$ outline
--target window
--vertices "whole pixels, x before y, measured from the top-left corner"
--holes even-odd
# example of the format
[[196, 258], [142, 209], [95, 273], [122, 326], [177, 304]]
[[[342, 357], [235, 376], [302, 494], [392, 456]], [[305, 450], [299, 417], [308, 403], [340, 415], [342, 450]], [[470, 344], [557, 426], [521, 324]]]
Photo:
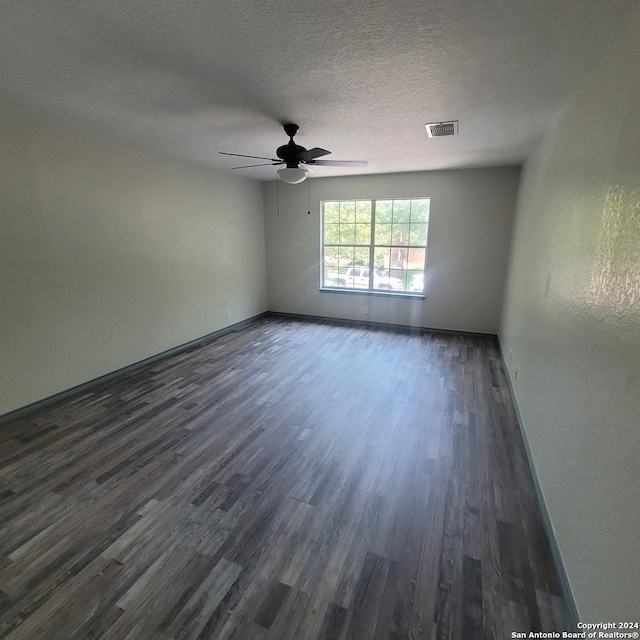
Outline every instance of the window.
[[430, 202], [429, 198], [403, 199], [327, 201], [322, 202], [322, 287], [331, 289], [423, 294]]

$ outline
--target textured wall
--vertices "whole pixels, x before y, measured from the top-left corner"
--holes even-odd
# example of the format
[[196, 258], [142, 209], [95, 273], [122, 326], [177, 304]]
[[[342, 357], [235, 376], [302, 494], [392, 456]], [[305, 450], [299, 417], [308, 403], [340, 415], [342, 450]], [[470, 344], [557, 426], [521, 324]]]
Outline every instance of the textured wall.
[[[261, 185], [206, 168], [129, 151], [29, 123], [6, 119], [0, 120], [0, 414], [186, 342], [266, 310], [265, 259]], [[232, 320], [226, 319], [226, 309], [232, 310]]]
[[590, 621], [636, 620], [640, 611], [640, 567], [638, 556], [640, 533], [640, 221], [640, 20], [636, 19], [605, 61], [596, 70], [534, 158], [526, 163], [517, 217], [501, 337], [504, 353], [513, 351], [510, 374], [548, 508], [581, 618]]
[[[497, 334], [505, 280], [509, 245], [519, 177], [519, 167], [499, 168], [333, 178], [314, 178], [309, 183], [311, 215], [308, 215], [307, 185], [279, 184], [279, 214], [274, 183], [265, 184], [265, 223], [266, 229], [269, 309], [274, 311], [352, 319], [365, 319], [377, 322]], [[426, 299], [400, 299], [387, 296], [320, 292], [321, 201], [330, 199], [431, 197], [426, 277]], [[364, 305], [368, 307], [368, 315], [361, 313]]]

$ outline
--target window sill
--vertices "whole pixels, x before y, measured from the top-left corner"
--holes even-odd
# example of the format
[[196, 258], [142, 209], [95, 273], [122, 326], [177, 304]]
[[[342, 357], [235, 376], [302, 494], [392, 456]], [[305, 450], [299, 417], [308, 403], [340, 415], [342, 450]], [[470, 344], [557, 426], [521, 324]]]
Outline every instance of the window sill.
[[416, 299], [423, 300], [426, 298], [426, 294], [422, 293], [413, 293], [404, 291], [400, 292], [385, 290], [374, 291], [363, 289], [345, 289], [326, 287], [320, 287], [319, 290], [322, 293], [335, 293], [339, 294], [377, 296], [410, 299]]

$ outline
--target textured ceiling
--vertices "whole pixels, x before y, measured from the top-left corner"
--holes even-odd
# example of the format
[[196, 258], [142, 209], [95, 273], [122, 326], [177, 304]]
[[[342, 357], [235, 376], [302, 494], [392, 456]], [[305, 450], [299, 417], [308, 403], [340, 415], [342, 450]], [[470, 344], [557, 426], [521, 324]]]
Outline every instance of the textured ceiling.
[[[315, 168], [316, 176], [521, 163], [552, 118], [557, 116], [593, 66], [619, 36], [638, 6], [638, 0], [139, 0], [0, 0], [0, 97], [9, 111], [17, 111], [96, 138], [223, 168], [245, 163], [216, 154], [219, 150], [270, 157], [287, 139], [278, 123], [292, 120], [301, 126], [296, 142], [307, 147], [320, 146], [334, 152], [327, 159], [370, 161], [367, 170]], [[459, 119], [460, 135], [454, 138], [428, 139], [423, 124], [443, 119]], [[236, 171], [256, 179], [274, 179], [274, 167]]]

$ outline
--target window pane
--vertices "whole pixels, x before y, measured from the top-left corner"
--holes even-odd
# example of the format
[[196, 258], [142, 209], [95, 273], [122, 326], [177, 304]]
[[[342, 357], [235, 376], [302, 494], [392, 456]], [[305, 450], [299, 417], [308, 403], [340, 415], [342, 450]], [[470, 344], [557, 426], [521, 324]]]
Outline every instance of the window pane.
[[359, 289], [369, 289], [369, 284], [368, 269], [361, 268], [357, 270], [357, 277], [354, 273], [353, 283], [353, 287]]
[[369, 266], [369, 248], [356, 247], [354, 250], [354, 264], [355, 264], [367, 267]]
[[376, 247], [374, 251], [374, 267], [376, 271], [386, 271], [389, 269], [390, 261], [390, 249], [385, 247]]
[[396, 224], [395, 221], [392, 227], [392, 245], [409, 245], [409, 236], [410, 224]]
[[339, 244], [340, 239], [339, 230], [339, 224], [325, 224], [325, 231], [324, 240], [325, 244]]
[[407, 259], [408, 249], [401, 247], [392, 247], [390, 251], [390, 269], [405, 269], [407, 264]]
[[339, 216], [340, 202], [324, 202], [324, 219], [325, 223], [333, 224], [339, 222]]
[[361, 223], [371, 223], [371, 201], [356, 201], [356, 222]]
[[353, 264], [354, 252], [354, 247], [340, 247], [338, 254], [338, 266], [340, 270], [348, 266]]
[[412, 223], [410, 226], [410, 239], [409, 244], [414, 245], [426, 245], [427, 241], [427, 224], [423, 223]]
[[324, 252], [324, 266], [331, 268], [336, 268], [338, 264], [338, 259], [339, 247], [325, 247]]
[[424, 272], [409, 272], [411, 275], [409, 282], [408, 291], [415, 293], [424, 293]]
[[411, 218], [411, 200], [393, 200], [393, 223], [409, 223]]
[[337, 280], [336, 282], [337, 273], [335, 268], [325, 267], [323, 272], [324, 274], [323, 286], [333, 287], [337, 286]]
[[408, 266], [409, 284], [408, 288], [410, 292], [417, 293], [422, 293], [424, 290], [424, 269], [426, 254], [426, 249], [411, 249], [409, 252]]
[[355, 244], [370, 244], [371, 240], [371, 224], [355, 224]]
[[339, 232], [340, 238], [340, 244], [345, 244], [354, 245], [355, 229], [355, 225], [351, 224], [341, 224]]
[[375, 212], [376, 225], [382, 223], [391, 223], [392, 221], [393, 202], [390, 200], [377, 200], [376, 203], [376, 214]]
[[391, 224], [380, 224], [376, 223], [375, 232], [375, 244], [380, 245], [391, 245]]
[[408, 269], [414, 270], [422, 272], [424, 269], [425, 264], [426, 250], [422, 248], [417, 249], [410, 249], [408, 252]]
[[340, 223], [355, 223], [355, 201], [340, 202]]
[[428, 222], [429, 216], [430, 199], [420, 199], [418, 200], [413, 200], [411, 210], [411, 222]]
[[407, 270], [403, 269], [396, 269], [392, 271], [393, 277], [400, 281], [401, 285], [401, 290], [405, 291], [408, 289], [407, 278]]

